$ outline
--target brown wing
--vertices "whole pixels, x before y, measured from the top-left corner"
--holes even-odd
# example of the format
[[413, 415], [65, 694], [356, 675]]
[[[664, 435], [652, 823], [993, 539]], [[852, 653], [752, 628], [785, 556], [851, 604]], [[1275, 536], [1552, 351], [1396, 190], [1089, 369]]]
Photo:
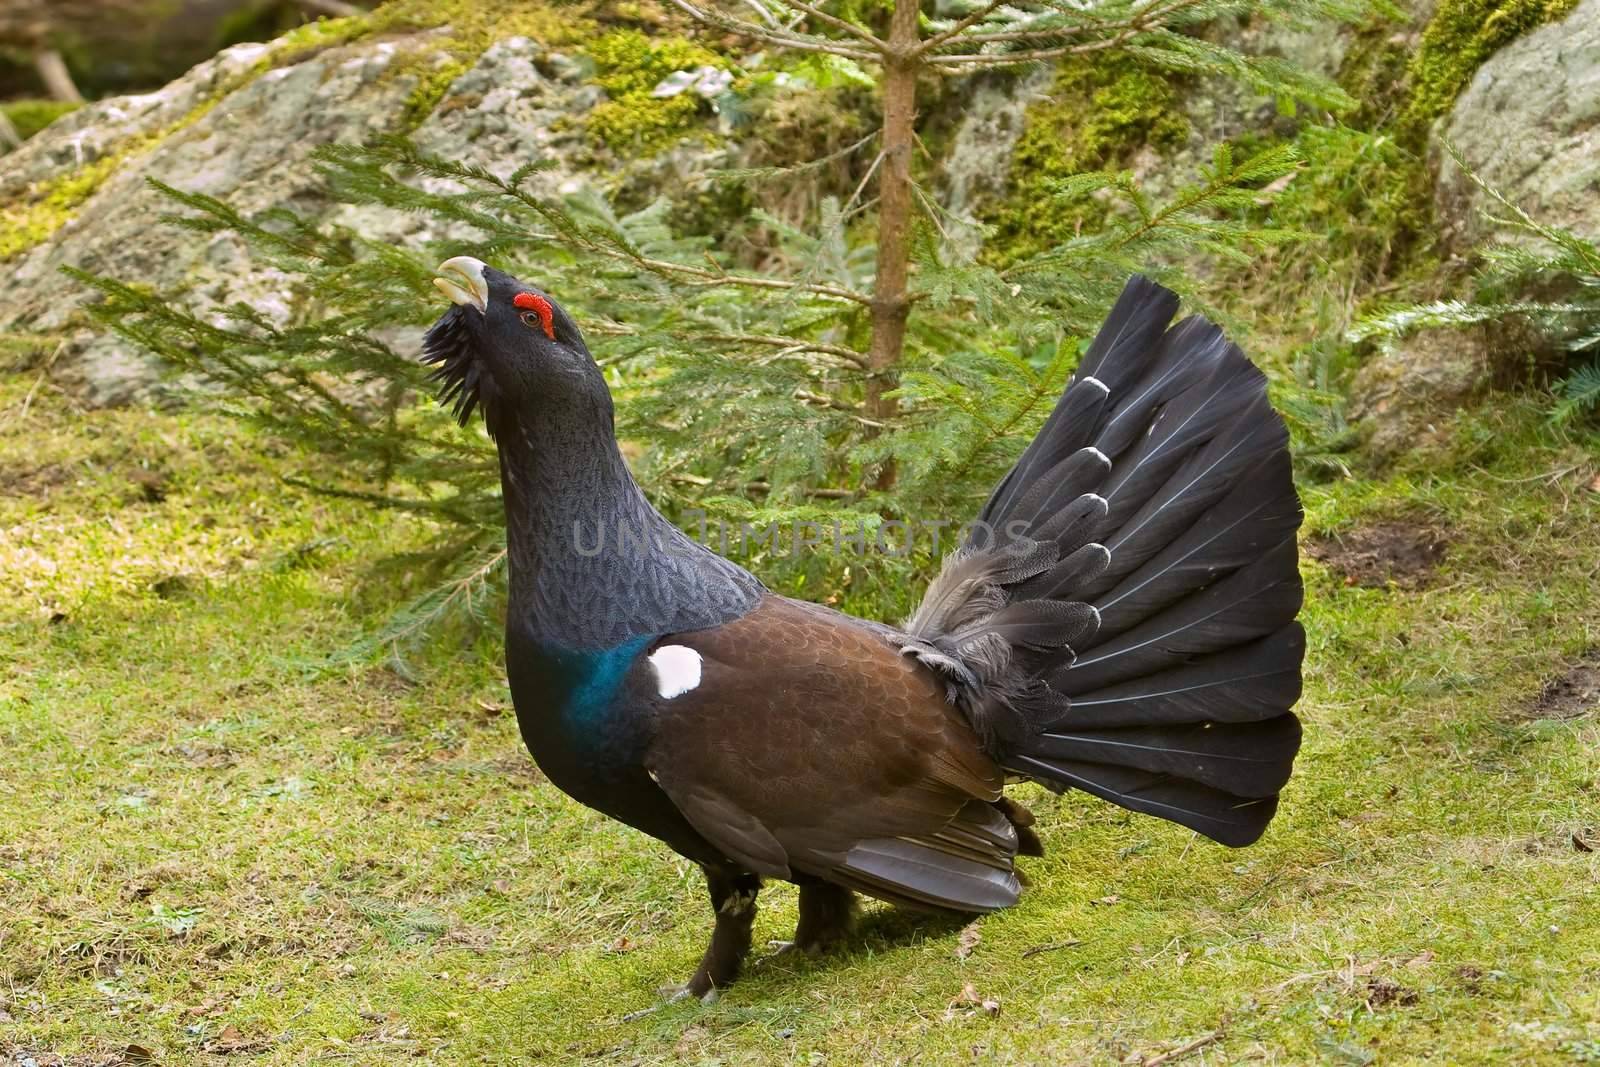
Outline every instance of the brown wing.
[[1017, 849], [1016, 831], [995, 806], [1005, 779], [925, 669], [893, 648], [875, 630], [827, 610], [769, 595], [751, 614], [719, 628], [671, 636], [659, 644], [690, 647], [701, 657], [698, 684], [657, 704], [658, 726], [645, 766], [695, 829], [733, 859], [757, 873], [781, 879], [803, 871], [896, 902], [963, 910], [989, 910], [1015, 902], [1020, 888], [1011, 863]]

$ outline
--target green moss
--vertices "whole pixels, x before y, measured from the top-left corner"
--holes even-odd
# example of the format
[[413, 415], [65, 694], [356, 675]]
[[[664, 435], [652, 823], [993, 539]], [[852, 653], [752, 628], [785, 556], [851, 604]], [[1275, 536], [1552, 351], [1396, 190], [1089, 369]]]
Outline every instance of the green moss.
[[408, 96], [402, 111], [401, 126], [407, 132], [414, 130], [434, 112], [455, 80], [471, 68], [476, 57], [464, 57], [452, 57], [419, 76], [417, 85]]
[[673, 72], [707, 66], [730, 70], [727, 59], [693, 42], [677, 37], [653, 39], [635, 30], [619, 30], [604, 35], [584, 49], [597, 66], [596, 80], [610, 98], [590, 111], [585, 125], [592, 140], [609, 147], [648, 151], [664, 146], [699, 125], [705, 103], [692, 91], [659, 100], [650, 94], [656, 85]]
[[1005, 200], [984, 213], [984, 220], [996, 228], [985, 253], [997, 262], [1009, 262], [1060, 244], [1085, 227], [1093, 227], [1100, 213], [1091, 199], [1062, 204], [1051, 191], [1051, 183], [1069, 175], [1121, 166], [1141, 146], [1167, 150], [1182, 144], [1190, 128], [1178, 105], [1177, 82], [1128, 60], [1078, 60], [1061, 67], [1048, 101], [1029, 108], [1025, 131], [1012, 153], [1010, 191]]
[[0, 104], [0, 111], [3, 111], [24, 141], [63, 115], [77, 109], [82, 104], [74, 102], [26, 99]]
[[0, 207], [0, 262], [37, 245], [48, 238], [71, 218], [72, 214], [109, 176], [125, 156], [119, 153], [96, 161], [67, 176], [48, 183], [30, 200], [20, 205]]
[[1562, 17], [1575, 8], [1577, 0], [1443, 0], [1423, 34], [1420, 47], [1409, 66], [1412, 94], [1400, 124], [1409, 136], [1420, 139], [1435, 119], [1446, 112], [1479, 68], [1494, 52], [1531, 29]]
[[363, 15], [343, 18], [325, 18], [303, 24], [276, 39], [271, 50], [257, 66], [261, 72], [302, 62], [321, 52], [367, 36], [377, 28], [373, 17]]
[[1336, 82], [1355, 102], [1355, 106], [1339, 116], [1350, 127], [1371, 130], [1390, 122], [1405, 105], [1408, 85], [1407, 70], [1415, 52], [1414, 42], [1402, 31], [1402, 24], [1382, 16], [1372, 16], [1349, 32], [1349, 43], [1336, 75]]

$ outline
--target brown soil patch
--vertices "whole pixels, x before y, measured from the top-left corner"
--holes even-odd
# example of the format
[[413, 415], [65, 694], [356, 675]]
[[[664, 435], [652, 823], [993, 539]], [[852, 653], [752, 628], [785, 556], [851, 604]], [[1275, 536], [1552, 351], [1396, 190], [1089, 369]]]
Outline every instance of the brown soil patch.
[[1600, 649], [1594, 649], [1584, 659], [1547, 683], [1530, 710], [1530, 718], [1563, 720], [1577, 717], [1600, 708]]
[[1346, 584], [1370, 588], [1384, 588], [1392, 584], [1409, 589], [1423, 588], [1444, 557], [1450, 544], [1444, 532], [1427, 524], [1401, 520], [1380, 522], [1340, 533], [1313, 537], [1305, 544], [1306, 553], [1343, 577]]
[[1364, 998], [1368, 1008], [1374, 1010], [1391, 1006], [1409, 1006], [1417, 1003], [1420, 997], [1415, 990], [1382, 976], [1367, 977]]
[[77, 476], [72, 464], [54, 463], [23, 470], [18, 470], [0, 475], [0, 495], [19, 497], [47, 497], [53, 490], [71, 482]]

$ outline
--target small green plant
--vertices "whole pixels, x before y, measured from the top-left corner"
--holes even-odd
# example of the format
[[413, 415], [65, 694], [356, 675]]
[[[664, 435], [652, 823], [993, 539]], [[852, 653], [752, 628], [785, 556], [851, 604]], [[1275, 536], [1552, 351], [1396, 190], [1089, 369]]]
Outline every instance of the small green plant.
[[[910, 323], [899, 402], [887, 418], [866, 407], [865, 353], [873, 247], [851, 236], [841, 204], [826, 203], [816, 233], [762, 214], [781, 273], [744, 273], [707, 238], [674, 233], [665, 201], [625, 214], [600, 199], [561, 200], [536, 192], [536, 165], [508, 178], [420, 153], [401, 139], [365, 147], [330, 147], [319, 155], [333, 196], [438, 216], [477, 232], [469, 242], [406, 250], [338, 229], [318, 229], [285, 210], [250, 218], [214, 198], [161, 187], [185, 212], [169, 221], [205, 233], [233, 231], [286, 273], [297, 314], [285, 324], [237, 304], [223, 318], [187, 307], [181, 296], [73, 271], [107, 298], [92, 311], [102, 323], [175, 366], [220, 385], [226, 405], [327, 460], [294, 477], [298, 485], [416, 515], [433, 529], [433, 582], [361, 651], [408, 645], [450, 616], [486, 618], [503, 578], [502, 508], [494, 447], [478, 426], [464, 433], [434, 402], [426, 368], [390, 341], [397, 328], [418, 328], [440, 313], [429, 284], [433, 263], [467, 248], [555, 291], [579, 318], [613, 381], [623, 437], [645, 447], [637, 463], [658, 504], [690, 526], [708, 511], [715, 540], [729, 528], [729, 550], [786, 591], [810, 590], [854, 609], [892, 617], [909, 609], [910, 575], [940, 554], [926, 533], [894, 553], [810, 553], [759, 539], [770, 526], [862, 532], [870, 544], [885, 520], [969, 515], [1050, 409], [1078, 352], [1129, 273], [1193, 248], [1238, 261], [1278, 235], [1237, 221], [1232, 212], [1296, 164], [1284, 147], [1240, 160], [1224, 145], [1197, 183], [1158, 203], [1127, 174], [1090, 174], [1065, 182], [1059, 195], [1072, 198], [1096, 190], [1121, 207], [1107, 226], [1001, 270], [946, 260], [934, 232], [922, 229], [916, 250], [919, 313]], [[407, 179], [419, 174], [461, 183], [464, 193], [425, 192]], [[887, 463], [901, 471], [891, 486], [875, 478]]]
[[1504, 213], [1494, 219], [1523, 240], [1497, 242], [1484, 249], [1470, 299], [1441, 301], [1387, 308], [1359, 322], [1348, 334], [1352, 342], [1375, 340], [1384, 345], [1422, 329], [1473, 327], [1519, 319], [1566, 354], [1553, 388], [1556, 399], [1550, 410], [1550, 421], [1563, 425], [1600, 411], [1600, 302], [1600, 244], [1564, 229], [1541, 223], [1469, 171], [1458, 155], [1455, 160]]
[[[1152, 133], [1172, 74], [1225, 76], [1283, 100], [1332, 107], [1349, 99], [1333, 84], [1272, 59], [1235, 52], [1197, 33], [1217, 12], [1209, 3], [1102, 0], [1084, 7], [982, 5], [927, 22], [913, 0], [860, 10], [862, 23], [795, 1], [707, 6], [672, 0], [699, 27], [812, 58], [770, 85], [857, 92], [874, 101], [881, 126], [828, 155], [876, 152], [846, 201], [824, 197], [804, 226], [756, 209], [749, 217], [762, 231], [759, 272], [710, 234], [678, 231], [664, 203], [629, 212], [596, 197], [574, 203], [535, 189], [536, 162], [509, 178], [420, 153], [403, 140], [327, 148], [320, 156], [334, 199], [429, 215], [456, 237], [428, 248], [397, 248], [277, 212], [251, 218], [212, 198], [164, 190], [190, 212], [176, 221], [205, 233], [232, 230], [285, 272], [289, 322], [238, 304], [219, 316], [125, 282], [76, 273], [104, 294], [99, 321], [174, 365], [210, 380], [230, 402], [327, 461], [302, 479], [322, 490], [427, 517], [444, 578], [398, 613], [381, 643], [396, 647], [451, 614], [476, 614], [501, 585], [502, 504], [493, 446], [477, 428], [465, 435], [431, 404], [425, 371], [392, 338], [439, 313], [428, 283], [433, 263], [468, 251], [555, 291], [583, 325], [612, 380], [621, 436], [642, 448], [640, 478], [669, 516], [693, 525], [698, 508], [765, 530], [775, 521], [794, 533], [824, 522], [838, 542], [908, 520], [955, 522], [971, 514], [1048, 412], [1078, 352], [1131, 272], [1147, 271], [1185, 290], [1174, 264], [1190, 253], [1238, 263], [1282, 235], [1247, 215], [1298, 162], [1284, 147], [1246, 154], [1223, 145], [1197, 182], [1161, 201], [1125, 172], [1109, 148], [1060, 169], [1041, 193], [1059, 206], [1097, 197], [1111, 208], [1100, 226], [1065, 232], [1005, 266], [968, 262], [948, 239], [918, 150], [917, 101], [931, 74], [1012, 69], [1073, 54], [1113, 68], [1087, 101], [1113, 110], [1090, 134], [1097, 144]], [[733, 87], [727, 61], [692, 41], [617, 31], [584, 46], [618, 119], [648, 123], [608, 127], [600, 107], [588, 115], [589, 133], [644, 146], [679, 125], [673, 111]], [[870, 616], [893, 617], [909, 609], [910, 578], [950, 547], [924, 540], [860, 567], [847, 553], [784, 552], [759, 536], [753, 556], [741, 535], [729, 554], [749, 560], [772, 585]], [[1252, 11], [1310, 22], [1349, 18], [1367, 6], [1342, 0], [1256, 0]], [[460, 194], [417, 189], [415, 176], [435, 177]]]

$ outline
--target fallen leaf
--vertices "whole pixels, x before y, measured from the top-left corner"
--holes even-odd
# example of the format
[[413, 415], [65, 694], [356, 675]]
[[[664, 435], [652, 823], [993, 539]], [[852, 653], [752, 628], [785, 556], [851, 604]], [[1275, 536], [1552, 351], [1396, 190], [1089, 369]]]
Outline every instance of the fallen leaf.
[[948, 1020], [958, 1017], [972, 1017], [980, 1012], [990, 1016], [998, 1016], [1001, 1007], [999, 999], [980, 995], [973, 984], [969, 982], [964, 984], [960, 993], [949, 1003], [945, 1015]]
[[1116, 894], [1112, 894], [1104, 897], [1092, 900], [1088, 903], [1095, 906], [1112, 906], [1120, 903], [1120, 897]]
[[964, 927], [960, 932], [955, 953], [957, 959], [965, 959], [971, 956], [974, 950], [981, 942], [981, 934], [978, 928], [978, 921], [976, 920]]
[[1571, 843], [1575, 850], [1586, 853], [1591, 853], [1595, 851], [1595, 847], [1587, 842], [1586, 835], [1574, 830], [1571, 835]]
[[1409, 969], [1419, 969], [1429, 964], [1434, 958], [1434, 953], [1430, 950], [1424, 950], [1424, 951], [1406, 962], [1405, 966]]
[[214, 997], [208, 997], [199, 1004], [188, 1009], [186, 1014], [192, 1017], [203, 1017], [214, 1013], [221, 1005], [221, 999]]
[[143, 1045], [135, 1043], [130, 1043], [124, 1049], [122, 1054], [125, 1062], [131, 1064], [152, 1064], [156, 1062], [155, 1053], [149, 1048]]
[[637, 944], [624, 934], [609, 945], [608, 951], [614, 953], [620, 954], [629, 952], [637, 948]]
[[264, 1049], [269, 1044], [265, 1041], [247, 1038], [238, 1029], [235, 1024], [225, 1024], [217, 1035], [202, 1046], [206, 1051], [221, 1055], [251, 1053]]

